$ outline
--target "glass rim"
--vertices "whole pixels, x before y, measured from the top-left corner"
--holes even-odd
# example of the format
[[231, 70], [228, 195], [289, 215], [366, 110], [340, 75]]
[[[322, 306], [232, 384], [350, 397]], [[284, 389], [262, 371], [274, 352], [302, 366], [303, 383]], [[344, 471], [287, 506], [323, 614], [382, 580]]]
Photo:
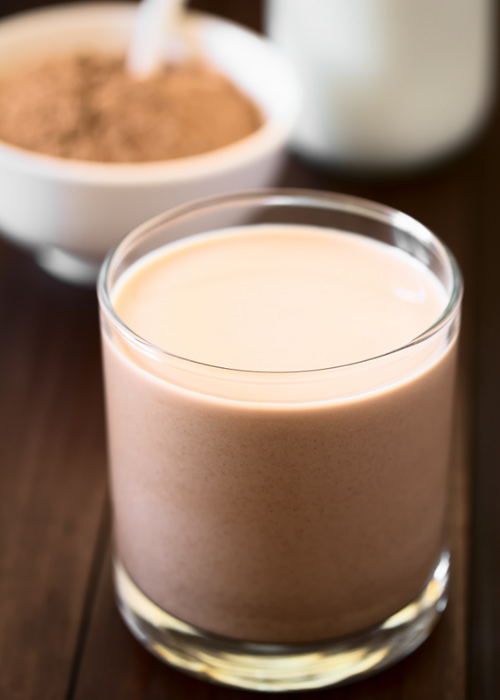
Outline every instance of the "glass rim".
[[[255, 376], [261, 375], [276, 376], [308, 375], [364, 366], [386, 357], [394, 356], [425, 341], [438, 333], [456, 314], [463, 296], [463, 283], [460, 269], [452, 252], [431, 230], [414, 218], [394, 208], [360, 197], [327, 191], [291, 188], [268, 188], [266, 189], [248, 190], [196, 199], [167, 210], [137, 226], [122, 238], [108, 253], [100, 269], [97, 284], [97, 293], [100, 308], [106, 313], [108, 319], [124, 339], [147, 354], [182, 362], [194, 367]], [[438, 250], [441, 258], [447, 264], [453, 283], [446, 306], [436, 321], [416, 337], [404, 344], [383, 353], [352, 362], [324, 367], [286, 370], [258, 370], [223, 366], [197, 360], [172, 353], [148, 341], [127, 326], [115, 310], [111, 300], [110, 277], [114, 264], [122, 252], [166, 225], [194, 213], [232, 205], [252, 204], [271, 206], [303, 206], [357, 215], [392, 226], [412, 235], [420, 241], [432, 241]]]

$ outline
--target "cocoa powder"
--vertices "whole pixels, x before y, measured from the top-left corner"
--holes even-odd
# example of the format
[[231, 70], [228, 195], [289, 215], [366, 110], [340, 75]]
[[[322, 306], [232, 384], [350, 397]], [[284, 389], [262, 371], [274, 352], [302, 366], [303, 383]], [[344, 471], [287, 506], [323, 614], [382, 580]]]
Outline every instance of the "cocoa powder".
[[141, 81], [132, 79], [125, 70], [123, 58], [90, 54], [66, 56], [29, 67], [0, 81], [0, 139], [23, 148], [59, 157], [102, 162], [145, 162], [179, 158], [208, 152], [238, 141], [258, 129], [262, 122], [262, 116], [257, 106], [230, 81], [214, 69], [200, 61], [165, 66], [151, 78]]

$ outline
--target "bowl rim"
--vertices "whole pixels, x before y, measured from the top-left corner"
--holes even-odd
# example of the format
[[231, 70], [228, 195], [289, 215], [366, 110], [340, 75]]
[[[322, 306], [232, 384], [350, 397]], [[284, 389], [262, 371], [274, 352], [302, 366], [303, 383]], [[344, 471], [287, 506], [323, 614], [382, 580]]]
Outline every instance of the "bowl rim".
[[[181, 184], [187, 182], [195, 182], [208, 176], [218, 176], [243, 165], [248, 166], [284, 145], [290, 135], [299, 104], [299, 87], [297, 78], [291, 66], [280, 51], [263, 35], [228, 19], [200, 11], [189, 10], [190, 17], [201, 24], [211, 23], [229, 27], [252, 36], [267, 51], [273, 54], [287, 79], [283, 81], [293, 106], [287, 119], [276, 119], [265, 110], [265, 104], [253, 98], [263, 110], [264, 122], [257, 130], [240, 140], [212, 151], [187, 157], [157, 161], [133, 163], [112, 163], [63, 158], [34, 151], [0, 140], [0, 163], [16, 170], [28, 171], [49, 178], [88, 183], [144, 185], [155, 183]], [[76, 15], [87, 10], [99, 13], [129, 12], [131, 17], [137, 5], [131, 2], [102, 3], [80, 2], [73, 4], [53, 5], [19, 12], [8, 16], [0, 21], [0, 33], [10, 21], [20, 26], [24, 24], [29, 25], [43, 15], [67, 16]]]

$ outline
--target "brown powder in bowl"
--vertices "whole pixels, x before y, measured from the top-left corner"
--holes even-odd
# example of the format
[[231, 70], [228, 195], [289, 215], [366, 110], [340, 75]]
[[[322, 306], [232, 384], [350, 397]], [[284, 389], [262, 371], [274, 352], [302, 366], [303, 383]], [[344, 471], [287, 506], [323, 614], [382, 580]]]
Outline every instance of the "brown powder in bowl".
[[61, 57], [27, 69], [0, 80], [0, 140], [31, 150], [60, 157], [102, 162], [146, 162], [186, 157], [217, 149], [237, 141], [257, 130], [262, 123], [262, 115], [255, 104], [225, 77], [207, 65], [197, 62], [168, 65], [146, 81], [133, 80], [125, 71], [123, 58], [89, 54]]

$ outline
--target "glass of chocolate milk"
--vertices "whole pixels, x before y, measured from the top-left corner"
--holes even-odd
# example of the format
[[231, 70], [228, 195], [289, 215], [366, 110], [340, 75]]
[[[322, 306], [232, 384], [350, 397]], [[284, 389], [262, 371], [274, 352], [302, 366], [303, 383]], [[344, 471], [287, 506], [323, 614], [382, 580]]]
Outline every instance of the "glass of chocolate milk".
[[332, 685], [379, 670], [408, 654], [426, 639], [446, 605], [449, 564], [445, 528], [455, 366], [462, 288], [460, 273], [451, 253], [427, 228], [410, 217], [373, 202], [322, 192], [273, 190], [217, 197], [189, 204], [151, 220], [128, 235], [105, 260], [99, 282], [114, 530], [114, 578], [120, 612], [134, 635], [159, 658], [190, 673], [221, 683], [256, 690], [295, 690]]

